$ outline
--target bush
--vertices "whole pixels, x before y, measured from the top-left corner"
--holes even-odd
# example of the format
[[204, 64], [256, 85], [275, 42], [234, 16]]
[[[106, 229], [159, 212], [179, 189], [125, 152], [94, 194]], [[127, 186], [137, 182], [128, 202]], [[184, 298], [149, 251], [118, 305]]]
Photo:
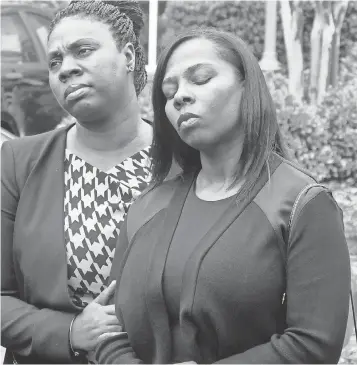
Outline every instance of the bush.
[[[296, 159], [307, 169], [313, 172], [318, 180], [325, 183], [335, 181], [349, 185], [356, 184], [357, 180], [357, 108], [355, 97], [357, 90], [357, 80], [351, 81], [334, 89], [330, 89], [321, 105], [315, 107], [304, 104], [300, 105], [294, 104], [288, 94], [283, 94], [287, 86], [283, 84], [283, 90], [273, 90], [272, 94], [276, 103], [277, 117], [283, 133]], [[282, 83], [279, 76], [277, 83]]]
[[[167, 30], [162, 36], [159, 41], [161, 46], [167, 42], [171, 38], [173, 34], [183, 30], [199, 26], [207, 26], [233, 33], [244, 39], [251, 48], [255, 56], [260, 60], [264, 51], [265, 17], [265, 2], [261, 1], [187, 1], [183, 2], [171, 1], [168, 2], [163, 16]], [[357, 2], [350, 0], [341, 32], [341, 43], [340, 47], [341, 57], [345, 57], [346, 53], [353, 44], [357, 42]], [[314, 16], [314, 7], [311, 1], [302, 3], [305, 18], [303, 34], [303, 43], [304, 65], [308, 69], [310, 61], [310, 37]], [[281, 62], [283, 71], [285, 72], [287, 63], [282, 24], [279, 7], [277, 15], [277, 33], [276, 44], [278, 60]]]
[[350, 252], [357, 255], [357, 187], [357, 134], [357, 105], [356, 101], [357, 87], [357, 80], [350, 72], [356, 65], [350, 62], [354, 59], [354, 50], [352, 50], [351, 57], [346, 57], [350, 61], [344, 63], [346, 67], [344, 71], [343, 78], [337, 88], [328, 90], [322, 104], [317, 107], [295, 104], [288, 92], [288, 80], [280, 73], [266, 73], [266, 79], [274, 101], [276, 105], [277, 115], [279, 124], [293, 156], [302, 166], [313, 174], [317, 180], [329, 186], [333, 192], [335, 198], [344, 213], [344, 220], [346, 236], [348, 240]]
[[357, 72], [357, 44], [351, 46], [345, 57], [342, 58], [340, 62], [341, 64], [340, 77], [340, 81], [342, 82], [346, 82], [357, 79], [356, 78]]
[[357, 188], [351, 187], [342, 187], [336, 184], [330, 184], [331, 189], [334, 197], [342, 210], [344, 214], [344, 219], [345, 233], [348, 240], [349, 248], [351, 255], [357, 255], [357, 209], [356, 211], [357, 203]]

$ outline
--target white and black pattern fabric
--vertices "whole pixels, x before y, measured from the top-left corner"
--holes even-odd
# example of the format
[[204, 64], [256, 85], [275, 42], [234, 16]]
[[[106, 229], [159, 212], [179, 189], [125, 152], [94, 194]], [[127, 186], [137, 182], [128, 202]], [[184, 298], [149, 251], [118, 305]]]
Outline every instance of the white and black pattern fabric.
[[68, 286], [70, 297], [77, 306], [84, 307], [94, 299], [106, 286], [121, 225], [132, 202], [148, 185], [151, 177], [150, 170], [149, 147], [132, 156], [106, 172], [102, 171], [91, 165], [68, 150], [65, 154], [65, 175], [64, 226], [67, 258]]

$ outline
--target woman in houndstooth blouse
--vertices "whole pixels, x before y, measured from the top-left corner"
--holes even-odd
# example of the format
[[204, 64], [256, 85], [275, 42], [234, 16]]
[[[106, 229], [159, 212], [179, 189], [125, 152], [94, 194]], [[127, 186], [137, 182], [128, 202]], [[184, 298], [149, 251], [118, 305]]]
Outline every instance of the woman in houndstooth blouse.
[[108, 302], [115, 286], [106, 287], [121, 225], [133, 199], [147, 187], [150, 180], [149, 157], [152, 129], [150, 124], [141, 118], [137, 96], [146, 84], [145, 58], [139, 38], [143, 22], [143, 16], [137, 1], [73, 1], [53, 19], [48, 40], [48, 61], [50, 85], [60, 105], [77, 120], [74, 124], [52, 132], [7, 143], [3, 145], [2, 182], [2, 345], [8, 349], [7, 361], [31, 363], [70, 363], [91, 360], [89, 355], [99, 341], [121, 331], [113, 307]]

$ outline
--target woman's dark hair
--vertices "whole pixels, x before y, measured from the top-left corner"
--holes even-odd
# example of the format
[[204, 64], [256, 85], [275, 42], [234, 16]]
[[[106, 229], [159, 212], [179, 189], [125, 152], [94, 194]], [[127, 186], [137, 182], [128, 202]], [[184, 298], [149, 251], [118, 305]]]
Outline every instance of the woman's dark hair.
[[146, 63], [146, 59], [143, 47], [140, 43], [140, 33], [144, 25], [143, 17], [143, 13], [137, 1], [133, 0], [102, 1], [98, 0], [73, 0], [68, 6], [57, 13], [51, 24], [48, 39], [57, 24], [64, 18], [75, 16], [82, 18], [89, 18], [109, 25], [115, 41], [119, 50], [128, 42], [132, 43], [135, 49], [135, 59], [134, 82], [137, 96], [142, 91], [146, 84], [147, 80], [147, 75], [145, 67]]
[[173, 157], [183, 170], [183, 174], [199, 170], [201, 167], [199, 151], [191, 147], [182, 141], [168, 119], [165, 112], [166, 99], [161, 88], [169, 59], [178, 46], [191, 39], [203, 38], [211, 41], [216, 47], [218, 56], [232, 64], [236, 69], [244, 83], [244, 88], [240, 104], [240, 121], [244, 135], [243, 147], [239, 162], [241, 166], [239, 168], [237, 155], [237, 168], [234, 185], [243, 173], [246, 178], [241, 190], [242, 195], [249, 193], [258, 180], [265, 167], [272, 152], [276, 152], [284, 158], [288, 158], [287, 150], [283, 144], [277, 121], [275, 107], [269, 91], [263, 74], [255, 57], [242, 40], [237, 36], [211, 29], [200, 28], [186, 32], [180, 35], [164, 50], [159, 59], [154, 77], [152, 91], [152, 99], [154, 114], [154, 127], [152, 148], [153, 186], [160, 184], [165, 178], [170, 170]]

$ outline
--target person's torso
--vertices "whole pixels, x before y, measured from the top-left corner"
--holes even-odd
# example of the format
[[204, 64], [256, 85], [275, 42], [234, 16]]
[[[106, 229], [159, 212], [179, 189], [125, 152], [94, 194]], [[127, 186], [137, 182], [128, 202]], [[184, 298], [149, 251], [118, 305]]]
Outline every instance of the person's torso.
[[[211, 222], [209, 227], [205, 224], [210, 215], [203, 211], [198, 217], [193, 217], [189, 229], [209, 228], [207, 234], [197, 236], [180, 230], [180, 215], [184, 210], [173, 213], [169, 203], [142, 223], [139, 229], [131, 234], [130, 249], [121, 275], [117, 297], [117, 304], [134, 350], [144, 362], [160, 361], [173, 362], [173, 353], [176, 361], [197, 360], [204, 363], [210, 363], [248, 349], [258, 344], [267, 342], [273, 334], [282, 333], [285, 326], [285, 310], [282, 302], [285, 289], [285, 263], [281, 251], [281, 242], [285, 239], [290, 211], [297, 194], [310, 178], [283, 162], [251, 202], [241, 211], [234, 201]], [[181, 353], [175, 353], [175, 344], [172, 340], [172, 319], [175, 315], [179, 324]], [[170, 272], [174, 260], [179, 260], [180, 275], [174, 270]], [[173, 256], [172, 252], [178, 253], [183, 240], [182, 249], [187, 251]], [[168, 221], [167, 217], [176, 214], [176, 221]], [[139, 201], [135, 211], [146, 204]], [[169, 282], [176, 282], [173, 288], [166, 287]], [[141, 218], [129, 215], [129, 221]], [[155, 197], [150, 202], [155, 204]], [[195, 242], [188, 242], [192, 237]]]

